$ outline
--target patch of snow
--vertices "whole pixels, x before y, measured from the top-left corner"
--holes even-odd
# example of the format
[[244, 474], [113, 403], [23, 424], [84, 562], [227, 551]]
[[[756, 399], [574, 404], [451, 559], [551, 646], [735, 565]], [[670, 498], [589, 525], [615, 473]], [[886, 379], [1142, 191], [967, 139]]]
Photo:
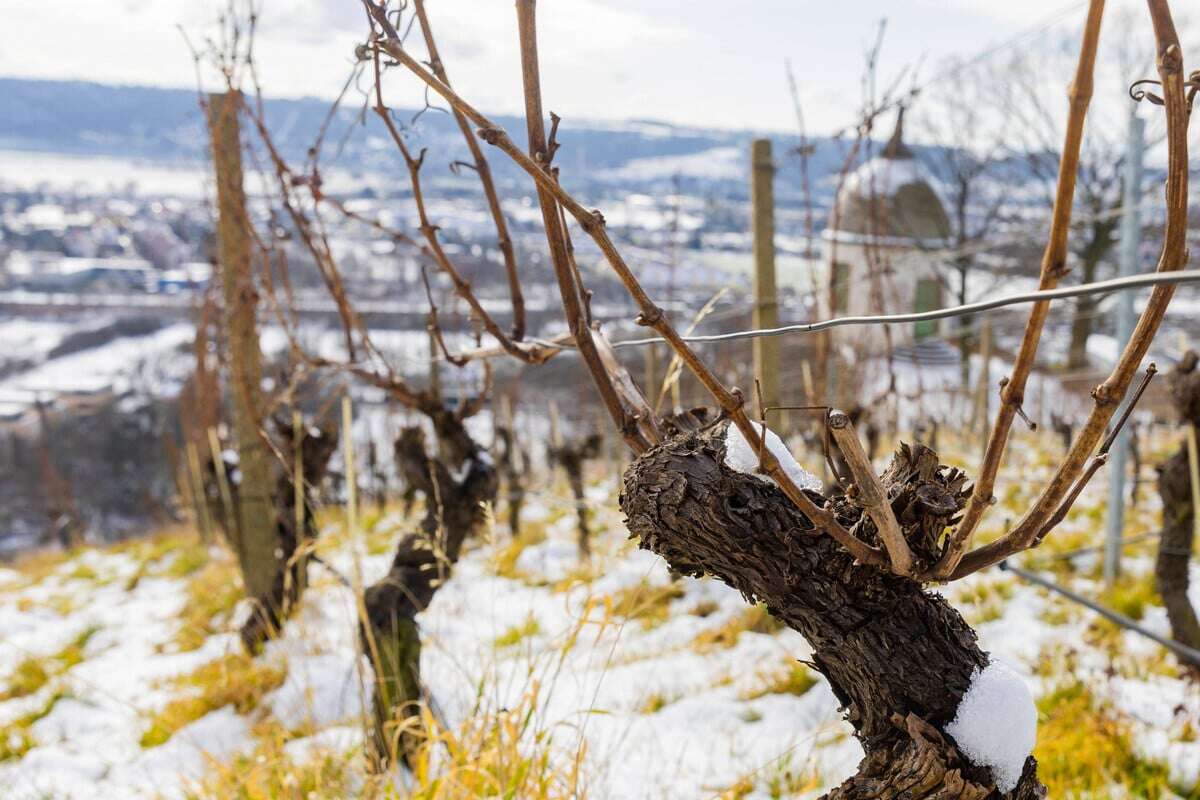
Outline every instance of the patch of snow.
[[904, 186], [922, 183], [927, 183], [926, 173], [920, 163], [914, 158], [896, 159], [877, 156], [864, 163], [857, 169], [845, 178], [842, 188], [842, 192], [866, 197], [889, 197], [894, 195]]
[[363, 741], [363, 730], [361, 725], [344, 725], [327, 728], [313, 735], [289, 741], [284, 746], [285, 753], [293, 762], [302, 763], [310, 761], [323, 754], [339, 754], [352, 751], [360, 747]]
[[[730, 469], [770, 482], [772, 478], [758, 472], [759, 459], [757, 447], [748, 442], [736, 425], [729, 423], [727, 427], [725, 441], [726, 446], [725, 463]], [[752, 422], [761, 432], [765, 430], [766, 446], [779, 462], [785, 472], [799, 488], [820, 491], [822, 487], [821, 481], [801, 466], [792, 455], [778, 435], [759, 422]]]
[[363, 715], [364, 709], [358, 679], [356, 659], [352, 654], [327, 654], [302, 657], [293, 656], [289, 659], [287, 677], [282, 685], [267, 697], [265, 703], [277, 720], [286, 727], [294, 729], [307, 724], [319, 728], [356, 719]]
[[[540, 575], [551, 581], [562, 580], [578, 567], [580, 555], [579, 547], [576, 543], [559, 539], [551, 539], [539, 544], [526, 547], [517, 558], [516, 567], [519, 571]], [[565, 518], [574, 523], [573, 519]]]
[[126, 787], [127, 796], [153, 796], [182, 797], [187, 782], [202, 779], [214, 763], [220, 763], [238, 755], [253, 751], [254, 741], [247, 718], [237, 714], [232, 706], [227, 706], [202, 717], [180, 729], [164, 744], [146, 750], [130, 763], [115, 766], [108, 776], [113, 785]]
[[746, 172], [745, 157], [741, 149], [736, 147], [721, 146], [686, 155], [654, 156], [631, 159], [619, 168], [608, 170], [601, 177], [607, 181], [620, 182], [631, 180], [654, 180], [682, 175], [691, 178], [702, 178], [711, 180], [728, 179], [738, 179]]
[[959, 704], [955, 717], [945, 729], [968, 759], [974, 764], [990, 768], [998, 789], [1005, 794], [1016, 787], [1027, 759], [1034, 749], [1037, 731], [1037, 710], [1030, 690], [1020, 675], [998, 659], [993, 658], [987, 667], [974, 673], [971, 683]]

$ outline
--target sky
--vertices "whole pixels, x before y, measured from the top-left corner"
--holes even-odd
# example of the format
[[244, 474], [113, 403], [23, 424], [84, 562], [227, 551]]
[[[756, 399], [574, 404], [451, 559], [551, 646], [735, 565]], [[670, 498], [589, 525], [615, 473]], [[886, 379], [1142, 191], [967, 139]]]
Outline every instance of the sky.
[[[864, 55], [884, 17], [887, 21], [879, 72], [881, 85], [903, 73], [924, 80], [944, 74], [946, 58], [971, 56], [1046, 26], [1071, 30], [1081, 25], [1087, 4], [1076, 0], [580, 0], [543, 0], [537, 5], [545, 107], [567, 118], [600, 120], [653, 119], [693, 126], [788, 131], [796, 126], [784, 65], [791, 62], [810, 131], [827, 133], [849, 122], [861, 101]], [[211, 34], [226, 0], [73, 0], [69, 5], [21, 0], [0, 0], [0, 75], [195, 88], [195, 70], [181, 31], [198, 44]], [[359, 0], [262, 0], [256, 53], [265, 90], [269, 95], [333, 97], [352, 69], [354, 47], [367, 30]], [[522, 109], [515, 15], [512, 0], [427, 0], [427, 6], [450, 78], [461, 93], [488, 113], [513, 113]], [[420, 101], [413, 83], [390, 79], [388, 103], [399, 106]]]

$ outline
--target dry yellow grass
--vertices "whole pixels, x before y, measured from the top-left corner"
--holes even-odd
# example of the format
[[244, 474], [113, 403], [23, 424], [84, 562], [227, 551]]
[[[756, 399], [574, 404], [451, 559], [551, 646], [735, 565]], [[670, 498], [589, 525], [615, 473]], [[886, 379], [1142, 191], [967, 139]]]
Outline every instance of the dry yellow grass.
[[32, 725], [49, 714], [57, 702], [67, 696], [65, 692], [55, 691], [46, 701], [32, 711], [22, 715], [0, 727], [0, 763], [23, 757], [35, 744], [30, 731]]
[[40, 690], [54, 678], [82, 661], [84, 648], [97, 629], [89, 626], [57, 653], [47, 656], [28, 656], [21, 661], [3, 684], [3, 689], [0, 693], [0, 702], [31, 695]]
[[1188, 794], [1171, 791], [1166, 765], [1141, 760], [1136, 756], [1128, 726], [1112, 709], [1099, 702], [1083, 683], [1073, 683], [1051, 692], [1038, 701], [1039, 719], [1038, 741], [1034, 753], [1039, 763], [1039, 776], [1049, 789], [1049, 796], [1066, 800], [1113, 796], [1114, 787], [1122, 787], [1124, 796], [1154, 800], [1180, 795], [1190, 800], [1200, 799], [1200, 786]]
[[505, 648], [512, 647], [529, 638], [538, 634], [541, 630], [539, 622], [533, 615], [529, 615], [523, 623], [512, 626], [494, 640], [494, 645], [498, 648]]
[[819, 680], [813, 671], [796, 661], [788, 660], [774, 668], [757, 672], [755, 685], [739, 693], [739, 700], [753, 700], [772, 694], [790, 694], [796, 696], [801, 696], [808, 692]]
[[747, 608], [721, 625], [703, 631], [694, 638], [692, 647], [702, 654], [716, 648], [730, 648], [736, 645], [741, 633], [748, 632], [772, 634], [784, 629], [783, 623], [771, 616], [763, 605], [755, 605]]
[[267, 722], [255, 726], [256, 748], [248, 755], [240, 755], [227, 764], [214, 764], [208, 775], [185, 792], [188, 800], [346, 800], [353, 798], [379, 800], [397, 796], [384, 788], [383, 779], [360, 776], [362, 755], [360, 751], [319, 753], [309, 760], [297, 762], [288, 757], [285, 746], [293, 737], [276, 724]]
[[282, 684], [286, 676], [286, 668], [254, 659], [240, 653], [222, 658], [206, 664], [194, 672], [172, 681], [172, 685], [183, 692], [182, 696], [170, 702], [154, 715], [140, 742], [143, 747], [153, 747], [163, 744], [179, 729], [211, 712], [230, 705], [240, 714], [246, 714], [255, 709], [262, 697]]
[[443, 727], [426, 710], [423, 721], [427, 736], [412, 764], [413, 785], [410, 796], [414, 800], [455, 800], [478, 797], [527, 798], [531, 800], [583, 800], [588, 794], [583, 778], [584, 751], [580, 749], [569, 759], [562, 757], [562, 752], [555, 749], [551, 730], [535, 729], [538, 685], [530, 685], [521, 701], [512, 707], [489, 711], [477, 710], [456, 728]]
[[186, 590], [187, 600], [180, 617], [180, 626], [175, 642], [180, 650], [187, 651], [199, 648], [209, 636], [219, 632], [228, 620], [243, 593], [240, 575], [236, 565], [227, 553], [223, 557], [210, 559], [200, 568], [189, 576]]
[[670, 616], [671, 603], [684, 596], [684, 590], [677, 582], [656, 585], [644, 580], [634, 585], [618, 591], [602, 599], [606, 609], [612, 616], [629, 620], [637, 620], [646, 630], [664, 623]]

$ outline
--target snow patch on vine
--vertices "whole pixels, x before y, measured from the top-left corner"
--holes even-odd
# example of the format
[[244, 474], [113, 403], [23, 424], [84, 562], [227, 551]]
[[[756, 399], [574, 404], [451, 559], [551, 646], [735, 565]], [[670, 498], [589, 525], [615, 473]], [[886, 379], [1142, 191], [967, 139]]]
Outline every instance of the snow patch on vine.
[[[747, 441], [735, 424], [731, 422], [727, 426], [725, 440], [726, 451], [724, 460], [726, 465], [735, 471], [751, 475], [765, 481], [772, 482], [770, 477], [758, 471], [759, 461], [758, 442], [751, 443]], [[821, 490], [823, 485], [818, 478], [803, 468], [792, 455], [780, 437], [760, 422], [751, 422], [761, 432], [765, 430], [766, 446], [779, 462], [785, 472], [800, 489]]]
[[954, 739], [960, 750], [973, 764], [990, 768], [997, 787], [1004, 794], [1017, 786], [1025, 764], [1035, 745], [1037, 729], [1037, 710], [1028, 686], [1018, 673], [998, 659], [992, 658], [986, 668], [973, 672], [971, 683], [959, 704], [956, 715], [944, 730]]

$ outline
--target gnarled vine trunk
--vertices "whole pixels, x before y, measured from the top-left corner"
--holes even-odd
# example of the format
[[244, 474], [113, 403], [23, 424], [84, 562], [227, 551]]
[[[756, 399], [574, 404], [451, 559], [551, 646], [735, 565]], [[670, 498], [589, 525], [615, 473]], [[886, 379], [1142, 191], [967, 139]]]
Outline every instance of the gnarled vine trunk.
[[591, 551], [589, 517], [585, 492], [583, 470], [585, 461], [599, 456], [602, 440], [598, 434], [592, 434], [582, 439], [565, 442], [560, 445], [550, 447], [549, 454], [551, 463], [557, 463], [562, 467], [567, 476], [576, 507], [578, 540], [581, 556], [588, 557]]
[[458, 419], [451, 412], [429, 411], [441, 446], [441, 458], [429, 456], [421, 428], [404, 428], [396, 443], [397, 463], [410, 487], [425, 496], [426, 511], [419, 530], [402, 537], [388, 575], [365, 590], [366, 618], [359, 627], [362, 646], [374, 666], [376, 678], [372, 700], [374, 730], [368, 747], [372, 768], [382, 771], [397, 758], [407, 763], [422, 742], [421, 710], [420, 643], [416, 614], [425, 609], [440, 586], [448, 579], [466, 538], [485, 522], [485, 504], [493, 502], [497, 489], [495, 469], [483, 450], [473, 442]]
[[[278, 633], [283, 622], [298, 602], [308, 584], [307, 571], [317, 533], [311, 493], [325, 481], [330, 459], [337, 447], [338, 435], [333, 429], [304, 429], [298, 436], [291, 423], [276, 419], [275, 424], [282, 446], [282, 451], [289, 459], [288, 470], [278, 463], [273, 466], [276, 473], [272, 498], [276, 523], [276, 533], [280, 550], [277, 571], [267, 593], [253, 598], [253, 610], [239, 632], [242, 642], [249, 653], [257, 652], [264, 642]], [[302, 487], [298, 495], [293, 474], [297, 439], [299, 443]], [[297, 514], [297, 499], [303, 504]]]
[[[1176, 453], [1159, 467], [1158, 485], [1163, 507], [1163, 529], [1156, 561], [1156, 583], [1170, 622], [1173, 638], [1193, 648], [1200, 648], [1200, 621], [1188, 597], [1189, 571], [1195, 528], [1195, 515], [1188, 447], [1185, 441]], [[1184, 425], [1200, 426], [1200, 373], [1197, 369], [1198, 356], [1190, 350], [1170, 377], [1171, 394]]]
[[[644, 547], [663, 556], [674, 570], [693, 576], [711, 574], [768, 608], [773, 615], [804, 636], [813, 647], [813, 664], [828, 680], [866, 752], [857, 774], [827, 796], [831, 798], [999, 798], [989, 770], [970, 764], [941, 730], [952, 720], [975, 671], [988, 664], [988, 656], [978, 648], [974, 632], [941, 596], [925, 592], [916, 582], [855, 563], [853, 557], [794, 508], [776, 486], [725, 465], [725, 422], [706, 429], [677, 435], [639, 457], [626, 472], [621, 502], [630, 529]], [[937, 537], [965, 503], [964, 475], [940, 466], [933, 450], [902, 447], [881, 479], [913, 552], [924, 559], [936, 556]], [[1036, 761], [1029, 757], [1019, 784], [1007, 797], [1034, 798], [1046, 795], [1036, 776]], [[832, 498], [840, 519], [849, 527], [857, 523], [868, 541], [875, 529], [845, 497]]]
[[520, 534], [520, 518], [526, 492], [524, 471], [529, 462], [528, 456], [516, 439], [515, 429], [508, 425], [497, 425], [496, 430], [498, 445], [497, 467], [504, 480], [508, 514], [508, 523], [511, 536], [516, 539]]

